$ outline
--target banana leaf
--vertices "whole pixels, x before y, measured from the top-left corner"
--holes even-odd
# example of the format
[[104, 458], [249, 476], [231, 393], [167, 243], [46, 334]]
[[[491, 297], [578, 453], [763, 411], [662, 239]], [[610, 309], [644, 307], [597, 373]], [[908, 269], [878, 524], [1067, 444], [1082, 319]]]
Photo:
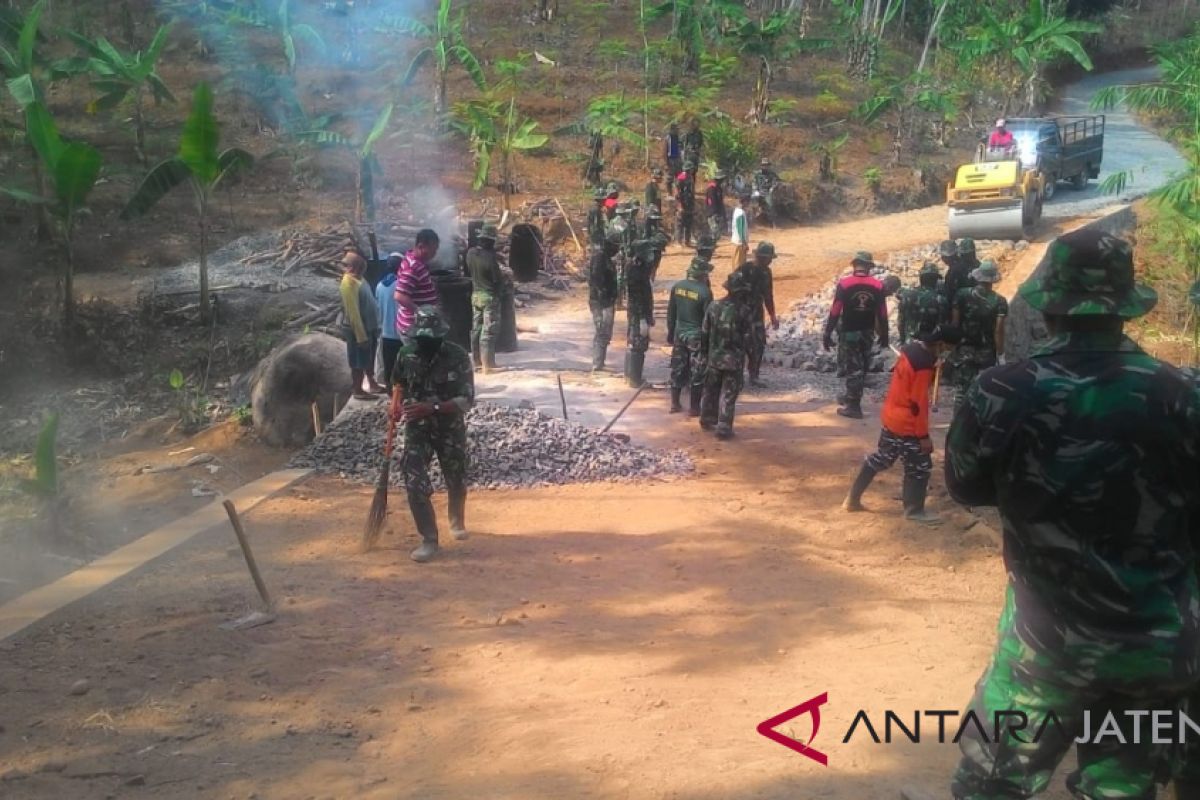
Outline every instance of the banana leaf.
[[180, 157], [173, 157], [156, 165], [146, 176], [121, 213], [120, 218], [125, 221], [144, 215], [163, 197], [175, 188], [191, 179], [193, 174]]
[[191, 174], [201, 186], [208, 187], [216, 180], [220, 173], [218, 150], [219, 132], [219, 125], [213, 113], [213, 97], [211, 89], [206, 83], [199, 83], [194, 92], [192, 110], [185, 124], [180, 142], [178, 158], [190, 170]]

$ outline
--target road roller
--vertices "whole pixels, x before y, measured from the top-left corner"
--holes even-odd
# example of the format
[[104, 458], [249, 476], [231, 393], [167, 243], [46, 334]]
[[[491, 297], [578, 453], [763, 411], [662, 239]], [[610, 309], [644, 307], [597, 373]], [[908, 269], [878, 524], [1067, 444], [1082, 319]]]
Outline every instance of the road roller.
[[1029, 237], [1035, 224], [1041, 216], [1045, 190], [1045, 178], [1040, 169], [1025, 167], [1014, 153], [982, 152], [976, 162], [959, 166], [953, 179], [947, 186], [949, 239], [965, 238], [1003, 240], [1017, 240]]

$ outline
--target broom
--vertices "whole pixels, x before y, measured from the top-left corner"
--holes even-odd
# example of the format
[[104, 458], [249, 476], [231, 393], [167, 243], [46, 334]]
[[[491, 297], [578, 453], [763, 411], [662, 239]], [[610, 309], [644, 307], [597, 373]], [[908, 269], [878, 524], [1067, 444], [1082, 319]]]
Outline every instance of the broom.
[[396, 417], [401, 404], [401, 386], [395, 385], [393, 390], [388, 419], [388, 425], [384, 453], [384, 461], [376, 484], [376, 488], [362, 539], [362, 552], [368, 552], [378, 540], [387, 515], [387, 507], [391, 460], [397, 424]]
[[933, 384], [932, 394], [933, 396], [931, 410], [936, 412], [939, 408], [940, 384], [944, 360], [939, 359], [937, 363]]

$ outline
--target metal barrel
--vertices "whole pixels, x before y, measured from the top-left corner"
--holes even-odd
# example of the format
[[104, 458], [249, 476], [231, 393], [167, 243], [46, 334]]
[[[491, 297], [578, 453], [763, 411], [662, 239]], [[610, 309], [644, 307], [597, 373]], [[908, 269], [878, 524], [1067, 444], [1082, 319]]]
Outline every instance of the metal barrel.
[[471, 280], [452, 272], [439, 271], [432, 274], [440, 299], [442, 310], [450, 327], [449, 340], [470, 351], [473, 314], [471, 302], [472, 284]]
[[529, 224], [519, 224], [514, 226], [510, 235], [509, 265], [517, 281], [524, 282], [536, 281], [542, 258], [542, 234], [538, 228]]
[[501, 284], [499, 297], [501, 308], [501, 315], [496, 345], [497, 352], [506, 353], [518, 351], [518, 340], [514, 298], [515, 294], [514, 285], [511, 281], [506, 279]]

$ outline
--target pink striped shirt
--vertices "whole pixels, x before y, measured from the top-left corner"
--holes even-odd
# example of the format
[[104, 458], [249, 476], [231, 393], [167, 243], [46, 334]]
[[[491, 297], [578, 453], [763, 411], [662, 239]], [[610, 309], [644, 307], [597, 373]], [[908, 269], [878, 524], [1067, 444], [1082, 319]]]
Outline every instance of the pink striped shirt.
[[[394, 292], [406, 295], [419, 307], [425, 305], [438, 305], [440, 299], [427, 265], [420, 258], [415, 250], [410, 250], [404, 256], [398, 269]], [[401, 335], [407, 335], [415, 320], [415, 313], [399, 303], [397, 307], [396, 328]]]

